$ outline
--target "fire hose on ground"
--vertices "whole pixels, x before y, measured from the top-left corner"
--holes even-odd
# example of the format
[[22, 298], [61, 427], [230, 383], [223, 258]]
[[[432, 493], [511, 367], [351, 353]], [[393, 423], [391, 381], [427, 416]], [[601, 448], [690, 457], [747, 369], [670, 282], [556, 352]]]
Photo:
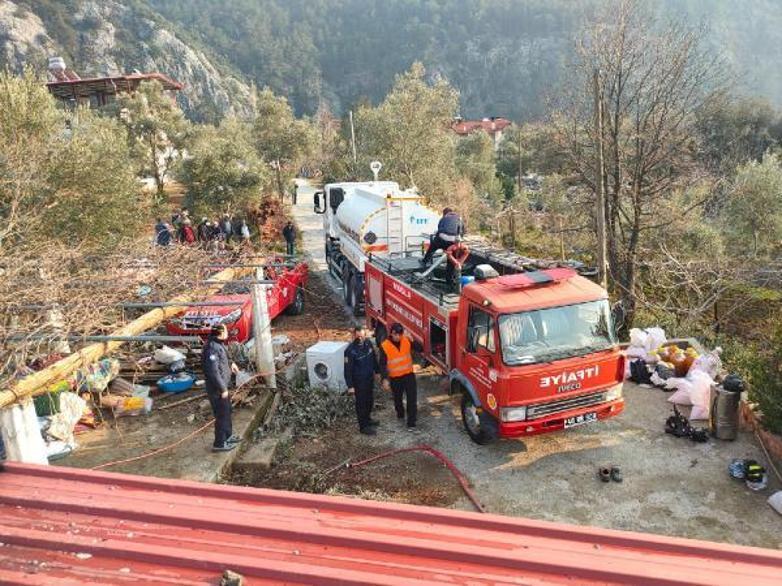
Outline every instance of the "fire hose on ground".
[[335, 470], [340, 467], [344, 466], [348, 468], [356, 468], [364, 466], [397, 454], [418, 451], [424, 452], [438, 459], [451, 473], [457, 481], [467, 497], [479, 512], [486, 513], [485, 509], [469, 486], [465, 477], [449, 458], [439, 451], [428, 445], [423, 444], [417, 446], [395, 449], [355, 462], [348, 461], [326, 472], [326, 474]]

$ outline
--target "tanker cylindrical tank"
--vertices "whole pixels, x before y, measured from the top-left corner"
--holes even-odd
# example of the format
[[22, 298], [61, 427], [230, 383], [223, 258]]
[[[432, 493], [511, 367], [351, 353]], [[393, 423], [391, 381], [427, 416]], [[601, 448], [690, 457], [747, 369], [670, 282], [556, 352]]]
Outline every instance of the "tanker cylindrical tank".
[[340, 230], [345, 238], [349, 238], [367, 254], [382, 255], [394, 255], [421, 249], [422, 242], [428, 241], [429, 234], [435, 233], [440, 214], [423, 205], [416, 195], [404, 192], [389, 192], [390, 198], [385, 196], [382, 190], [373, 191], [365, 188], [356, 188], [337, 209], [336, 218]]

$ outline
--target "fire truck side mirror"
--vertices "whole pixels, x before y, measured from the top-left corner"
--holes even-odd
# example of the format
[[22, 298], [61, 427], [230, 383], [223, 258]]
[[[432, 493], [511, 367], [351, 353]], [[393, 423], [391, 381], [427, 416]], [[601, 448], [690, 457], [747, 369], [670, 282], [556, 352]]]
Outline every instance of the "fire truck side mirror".
[[325, 200], [325, 193], [322, 191], [318, 191], [313, 194], [313, 198], [314, 212], [317, 214], [321, 214], [325, 213], [326, 209]]

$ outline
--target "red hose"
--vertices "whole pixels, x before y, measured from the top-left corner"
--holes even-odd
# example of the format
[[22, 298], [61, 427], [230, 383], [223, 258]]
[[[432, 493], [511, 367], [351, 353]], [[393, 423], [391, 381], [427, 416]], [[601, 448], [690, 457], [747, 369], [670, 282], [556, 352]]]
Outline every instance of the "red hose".
[[422, 451], [436, 458], [447, 467], [452, 474], [459, 483], [464, 493], [480, 513], [486, 513], [485, 509], [470, 488], [466, 479], [459, 469], [455, 466], [451, 460], [441, 452], [427, 445], [418, 445], [413, 447], [391, 450], [369, 458], [360, 461], [346, 464], [350, 468], [356, 468], [396, 454], [417, 451]]

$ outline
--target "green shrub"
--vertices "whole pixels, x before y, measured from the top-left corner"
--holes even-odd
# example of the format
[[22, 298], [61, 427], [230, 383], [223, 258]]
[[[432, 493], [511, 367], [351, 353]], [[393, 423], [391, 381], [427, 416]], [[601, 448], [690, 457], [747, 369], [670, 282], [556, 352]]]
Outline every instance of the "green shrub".
[[750, 400], [758, 404], [763, 416], [763, 426], [768, 430], [775, 433], [782, 433], [782, 324], [778, 324], [774, 328], [768, 342], [747, 344], [734, 339], [725, 344], [724, 362], [728, 370], [741, 374], [748, 384]]

